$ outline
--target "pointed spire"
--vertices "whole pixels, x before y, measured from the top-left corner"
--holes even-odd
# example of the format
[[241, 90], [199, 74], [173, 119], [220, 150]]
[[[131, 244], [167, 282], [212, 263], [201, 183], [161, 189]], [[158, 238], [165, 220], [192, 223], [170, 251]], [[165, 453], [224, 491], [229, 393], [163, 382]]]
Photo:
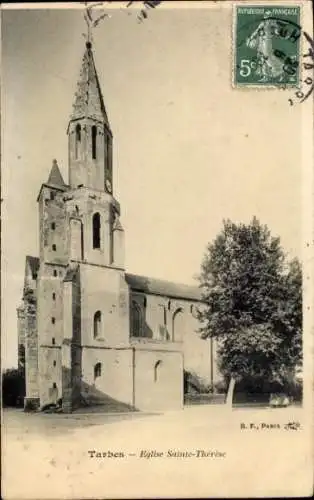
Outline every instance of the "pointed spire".
[[105, 123], [110, 131], [110, 126], [105, 108], [102, 94], [96, 69], [92, 49], [92, 45], [90, 41], [86, 42], [86, 47], [82, 63], [80, 74], [77, 85], [77, 89], [73, 106], [72, 114], [70, 119], [73, 120], [87, 117], [92, 118]]
[[116, 216], [113, 224], [113, 230], [116, 231], [116, 230], [119, 231], [123, 231], [123, 229], [122, 225], [118, 216]]
[[56, 186], [61, 187], [65, 187], [65, 183], [63, 179], [62, 175], [59, 169], [56, 158], [55, 160], [54, 158], [47, 184]]

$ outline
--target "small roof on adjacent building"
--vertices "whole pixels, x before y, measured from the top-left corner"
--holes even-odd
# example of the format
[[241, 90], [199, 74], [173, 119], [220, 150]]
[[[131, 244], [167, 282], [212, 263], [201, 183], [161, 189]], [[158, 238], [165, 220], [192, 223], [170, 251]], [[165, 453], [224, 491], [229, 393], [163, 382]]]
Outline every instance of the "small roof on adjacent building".
[[56, 160], [54, 158], [53, 162], [49, 177], [47, 183], [49, 185], [50, 185], [63, 188], [67, 186], [66, 185], [64, 181]]
[[61, 173], [56, 160], [54, 158], [51, 170], [47, 182], [42, 184], [37, 198], [37, 202], [39, 200], [42, 192], [43, 187], [55, 188], [62, 191], [66, 191], [67, 190], [69, 186], [65, 184]]
[[149, 294], [161, 295], [169, 297], [181, 298], [182, 299], [191, 300], [202, 301], [202, 296], [200, 288], [184, 284], [173, 283], [173, 282], [131, 274], [126, 273], [125, 276], [127, 282], [131, 288], [131, 289]]

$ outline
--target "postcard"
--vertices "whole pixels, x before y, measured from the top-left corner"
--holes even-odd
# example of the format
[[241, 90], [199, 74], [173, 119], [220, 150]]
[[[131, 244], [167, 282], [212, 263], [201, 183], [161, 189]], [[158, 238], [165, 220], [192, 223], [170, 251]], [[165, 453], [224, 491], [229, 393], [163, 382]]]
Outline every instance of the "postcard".
[[2, 490], [4, 499], [216, 498], [310, 496], [313, 490], [313, 240], [314, 189], [313, 160], [313, 82], [314, 54], [312, 4], [308, 1], [153, 1], [11, 4], [1, 6], [2, 82], [1, 106], [2, 310]]

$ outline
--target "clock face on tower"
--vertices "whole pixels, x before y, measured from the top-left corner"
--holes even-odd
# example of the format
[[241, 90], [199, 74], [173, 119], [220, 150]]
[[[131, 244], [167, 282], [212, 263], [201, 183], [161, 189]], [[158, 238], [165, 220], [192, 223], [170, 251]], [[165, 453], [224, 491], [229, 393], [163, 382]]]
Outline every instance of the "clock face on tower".
[[111, 181], [108, 179], [106, 179], [105, 183], [107, 191], [111, 194], [112, 192], [112, 188]]

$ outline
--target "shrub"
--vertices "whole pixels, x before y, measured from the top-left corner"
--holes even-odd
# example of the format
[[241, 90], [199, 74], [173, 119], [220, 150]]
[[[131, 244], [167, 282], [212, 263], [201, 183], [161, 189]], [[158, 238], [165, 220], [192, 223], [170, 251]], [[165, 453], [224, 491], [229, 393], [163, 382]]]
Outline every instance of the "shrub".
[[303, 398], [303, 385], [302, 381], [298, 381], [294, 381], [286, 382], [284, 385], [284, 391], [289, 397], [292, 401], [301, 403]]
[[201, 377], [195, 373], [184, 370], [184, 393], [186, 394], [190, 393], [199, 394], [203, 394], [211, 392], [211, 387], [209, 383]]
[[3, 405], [6, 406], [20, 407], [24, 405], [23, 404], [25, 393], [25, 375], [23, 369], [8, 369], [3, 373], [2, 378], [2, 391]]
[[220, 394], [226, 394], [228, 389], [228, 385], [226, 381], [224, 380], [220, 380], [215, 383], [214, 382], [213, 389], [213, 393]]

